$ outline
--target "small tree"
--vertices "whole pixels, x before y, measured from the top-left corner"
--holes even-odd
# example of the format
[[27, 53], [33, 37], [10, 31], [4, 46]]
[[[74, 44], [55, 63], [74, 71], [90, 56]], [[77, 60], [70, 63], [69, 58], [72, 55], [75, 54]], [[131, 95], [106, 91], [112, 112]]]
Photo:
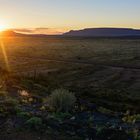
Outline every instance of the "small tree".
[[60, 112], [66, 112], [70, 111], [70, 110], [73, 106], [76, 100], [76, 99], [75, 95], [71, 92], [67, 91], [69, 90], [61, 89], [57, 89], [55, 90], [54, 90], [50, 96], [49, 103], [51, 107], [55, 109], [55, 111]]

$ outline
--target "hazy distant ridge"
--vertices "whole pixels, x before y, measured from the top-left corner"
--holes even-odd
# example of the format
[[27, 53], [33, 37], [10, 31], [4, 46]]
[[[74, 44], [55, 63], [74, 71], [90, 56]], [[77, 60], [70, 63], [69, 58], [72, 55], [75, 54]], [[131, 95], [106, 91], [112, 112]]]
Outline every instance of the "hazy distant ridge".
[[129, 36], [140, 36], [140, 30], [128, 28], [86, 28], [88, 29], [78, 30], [72, 30], [68, 32], [63, 34], [65, 36], [81, 36], [85, 37], [85, 36], [100, 37], [114, 37]]
[[[62, 35], [63, 36], [70, 36], [77, 37], [75, 36], [84, 37], [122, 37], [126, 36], [125, 37], [129, 36], [131, 37], [136, 36], [140, 37], [140, 30], [136, 29], [126, 28], [86, 28], [88, 29], [78, 30], [72, 30], [63, 34]], [[29, 34], [19, 33], [15, 31], [11, 30], [6, 30], [8, 31], [5, 31], [1, 33], [0, 32], [0, 36], [48, 36], [50, 35], [44, 34]], [[61, 35], [57, 35], [57, 36], [61, 36]]]

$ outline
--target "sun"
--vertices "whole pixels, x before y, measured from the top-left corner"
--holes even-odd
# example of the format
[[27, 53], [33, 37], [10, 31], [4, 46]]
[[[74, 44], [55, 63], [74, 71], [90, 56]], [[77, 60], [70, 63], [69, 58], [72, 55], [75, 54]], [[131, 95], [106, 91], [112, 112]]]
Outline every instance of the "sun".
[[7, 28], [7, 26], [3, 24], [0, 24], [0, 32], [5, 31]]

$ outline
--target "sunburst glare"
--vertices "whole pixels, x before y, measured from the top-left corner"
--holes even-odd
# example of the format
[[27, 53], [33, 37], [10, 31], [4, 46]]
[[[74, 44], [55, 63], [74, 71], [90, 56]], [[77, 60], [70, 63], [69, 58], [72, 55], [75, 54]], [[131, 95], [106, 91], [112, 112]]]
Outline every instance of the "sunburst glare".
[[9, 62], [8, 61], [7, 52], [6, 52], [4, 43], [1, 37], [0, 38], [0, 45], [4, 59], [7, 70], [10, 71]]
[[0, 25], [0, 32], [6, 30], [6, 26], [4, 25]]

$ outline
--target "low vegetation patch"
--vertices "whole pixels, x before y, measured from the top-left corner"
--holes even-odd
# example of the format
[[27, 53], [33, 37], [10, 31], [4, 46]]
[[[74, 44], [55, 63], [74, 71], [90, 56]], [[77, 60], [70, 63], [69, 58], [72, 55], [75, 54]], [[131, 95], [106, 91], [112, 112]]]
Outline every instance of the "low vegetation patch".
[[74, 93], [71, 92], [67, 90], [63, 89], [58, 89], [54, 90], [50, 96], [49, 101], [50, 107], [51, 107], [57, 112], [67, 112], [71, 110], [74, 105], [75, 101], [76, 103], [76, 98], [74, 94]]

